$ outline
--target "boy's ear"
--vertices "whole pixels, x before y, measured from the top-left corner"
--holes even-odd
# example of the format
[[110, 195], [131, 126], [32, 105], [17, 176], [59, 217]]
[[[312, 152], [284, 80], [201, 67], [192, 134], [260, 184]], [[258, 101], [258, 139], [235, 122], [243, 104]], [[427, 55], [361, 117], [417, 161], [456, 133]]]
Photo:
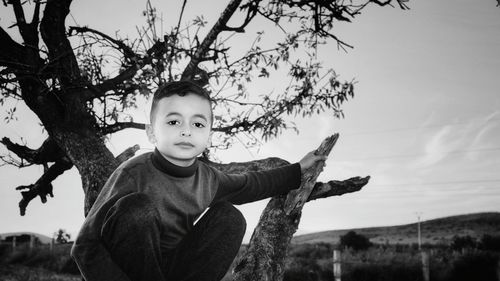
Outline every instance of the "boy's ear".
[[147, 124], [145, 128], [148, 139], [152, 144], [156, 144], [156, 138], [154, 134], [153, 127], [151, 124]]

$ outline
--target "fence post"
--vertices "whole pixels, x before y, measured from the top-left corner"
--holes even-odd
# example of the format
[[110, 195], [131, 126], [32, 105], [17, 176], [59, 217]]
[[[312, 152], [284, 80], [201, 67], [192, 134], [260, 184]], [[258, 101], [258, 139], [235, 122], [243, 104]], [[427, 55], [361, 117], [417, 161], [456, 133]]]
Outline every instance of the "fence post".
[[337, 281], [341, 281], [341, 251], [336, 249], [333, 252], [333, 270], [334, 280]]
[[497, 263], [497, 277], [499, 281], [500, 279], [500, 259]]
[[54, 244], [54, 238], [52, 238], [50, 242], [50, 252], [54, 251], [53, 250]]
[[422, 260], [422, 264], [423, 280], [426, 281], [430, 281], [430, 270], [429, 259], [429, 255], [427, 252], [423, 251], [421, 252]]
[[29, 247], [30, 251], [32, 251], [34, 247], [34, 242], [35, 238], [34, 240], [34, 235], [30, 235], [30, 242]]

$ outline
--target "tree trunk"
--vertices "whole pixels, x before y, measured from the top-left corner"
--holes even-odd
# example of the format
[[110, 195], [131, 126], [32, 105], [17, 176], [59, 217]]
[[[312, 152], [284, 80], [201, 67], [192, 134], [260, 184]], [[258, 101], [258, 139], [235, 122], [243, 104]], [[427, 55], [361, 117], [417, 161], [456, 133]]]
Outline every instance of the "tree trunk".
[[111, 174], [117, 167], [119, 163], [105, 145], [104, 141], [95, 134], [88, 133], [83, 137], [75, 132], [61, 131], [56, 131], [53, 135], [60, 146], [66, 153], [78, 170], [80, 175], [85, 196], [84, 203], [84, 212], [85, 216], [89, 211], [96, 199], [101, 189]]
[[250, 281], [271, 280], [275, 281], [282, 280], [285, 268], [284, 265], [287, 249], [293, 235], [296, 231], [300, 222], [301, 212], [297, 212], [286, 216], [285, 207], [286, 196], [280, 196], [271, 199], [262, 214], [258, 224], [253, 233], [246, 253], [238, 261], [233, 273], [233, 280], [237, 281], [246, 280]]

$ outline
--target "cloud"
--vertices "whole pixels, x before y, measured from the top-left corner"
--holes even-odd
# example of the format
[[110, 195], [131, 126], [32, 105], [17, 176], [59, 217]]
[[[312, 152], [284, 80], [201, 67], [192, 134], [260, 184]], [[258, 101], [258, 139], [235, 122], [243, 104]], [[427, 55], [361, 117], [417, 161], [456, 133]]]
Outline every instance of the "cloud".
[[461, 160], [476, 160], [479, 154], [476, 152], [486, 149], [497, 147], [497, 142], [500, 137], [500, 130], [497, 129], [500, 125], [500, 112], [496, 111], [479, 120], [462, 123], [448, 125], [440, 127], [436, 132], [427, 137], [423, 136], [421, 140], [423, 144], [421, 149], [422, 155], [415, 160], [410, 167], [415, 168], [424, 168], [436, 165], [446, 160], [449, 156], [453, 155], [456, 159], [457, 155]]
[[497, 110], [484, 118], [479, 126], [479, 132], [475, 134], [475, 136], [471, 142], [470, 146], [472, 149], [476, 148], [496, 146], [500, 137], [500, 130], [497, 129], [500, 125], [500, 111]]
[[452, 126], [445, 126], [440, 129], [434, 134], [430, 138], [424, 145], [423, 150], [424, 154], [415, 161], [414, 165], [417, 167], [425, 167], [429, 166], [434, 165], [440, 162], [452, 151], [459, 147], [463, 142], [463, 136], [459, 136], [459, 134], [453, 130]]

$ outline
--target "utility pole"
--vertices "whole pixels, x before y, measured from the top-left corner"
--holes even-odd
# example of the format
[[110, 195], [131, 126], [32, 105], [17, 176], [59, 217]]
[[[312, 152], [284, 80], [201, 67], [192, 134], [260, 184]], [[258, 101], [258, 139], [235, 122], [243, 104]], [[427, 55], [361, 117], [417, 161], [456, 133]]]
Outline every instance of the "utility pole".
[[420, 212], [416, 212], [418, 223], [417, 221], [418, 235], [418, 250], [421, 251], [421, 243], [422, 245], [421, 236], [421, 224], [420, 217], [422, 213]]
[[430, 279], [430, 271], [429, 258], [429, 254], [426, 252], [422, 251], [421, 229], [421, 212], [416, 212], [417, 217], [418, 243], [418, 250], [420, 251], [422, 259], [422, 266], [423, 280], [425, 281], [429, 281]]

